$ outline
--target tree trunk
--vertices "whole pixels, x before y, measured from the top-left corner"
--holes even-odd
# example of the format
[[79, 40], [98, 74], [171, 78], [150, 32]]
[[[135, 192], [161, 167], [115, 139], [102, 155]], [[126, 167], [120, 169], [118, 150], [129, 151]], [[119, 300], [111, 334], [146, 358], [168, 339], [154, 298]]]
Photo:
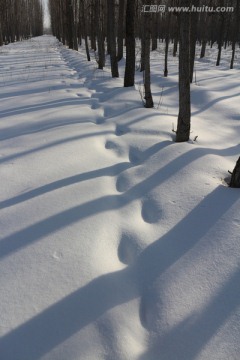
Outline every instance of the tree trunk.
[[124, 18], [125, 0], [120, 0], [119, 3], [118, 23], [118, 35], [117, 42], [118, 46], [117, 55], [117, 60], [120, 61], [123, 57], [123, 41], [124, 33], [123, 35], [124, 29], [123, 31]]
[[67, 31], [67, 39], [69, 48], [77, 50], [76, 48], [76, 44], [77, 42], [75, 38], [76, 37], [74, 25], [74, 15], [73, 11], [72, 0], [66, 0], [66, 13]]
[[109, 0], [105, 0], [107, 7], [105, 14], [105, 18], [107, 19], [107, 33], [106, 40], [107, 50], [107, 54], [110, 55], [110, 46], [111, 48], [110, 40], [111, 36], [110, 32], [111, 34], [110, 25], [110, 17], [108, 16], [109, 12], [109, 6], [111, 6], [111, 2]]
[[222, 46], [224, 30], [224, 22], [225, 24], [224, 14], [221, 13], [220, 16], [220, 28], [219, 32], [218, 47], [218, 54], [217, 59], [216, 66], [219, 66], [220, 64], [221, 56]]
[[66, 15], [67, 33], [67, 42], [70, 49], [73, 49], [73, 28], [72, 24], [73, 22], [73, 18], [72, 7], [71, 0], [66, 0]]
[[87, 58], [88, 61], [92, 60], [90, 58], [90, 56], [88, 42], [86, 27], [85, 17], [85, 13], [84, 0], [78, 0], [80, 1], [79, 4], [80, 8], [79, 10], [81, 11], [82, 15], [81, 19], [82, 21], [82, 28], [84, 35], [85, 46]]
[[[148, 12], [144, 13], [143, 12], [144, 20], [144, 35], [143, 33], [144, 39], [144, 56], [144, 62], [145, 66], [144, 77], [145, 100], [145, 107], [148, 108], [152, 108], [153, 106], [153, 102], [151, 90], [151, 86], [150, 67], [150, 44], [151, 24], [151, 14]], [[149, 4], [149, 0], [145, 0], [147, 5]]]
[[144, 16], [141, 16], [140, 19], [140, 32], [141, 48], [141, 57], [140, 72], [143, 72], [145, 69], [145, 42], [144, 25]]
[[98, 24], [99, 18], [98, 20], [99, 14], [98, 12], [97, 14], [97, 9], [99, 9], [98, 0], [92, 0], [91, 5], [91, 22], [90, 26], [91, 30], [90, 32], [90, 36], [91, 50], [92, 48], [95, 52], [97, 50], [96, 45], [96, 29], [98, 28]]
[[170, 25], [171, 17], [171, 13], [168, 13], [167, 16], [167, 27], [166, 31], [165, 46], [165, 59], [164, 64], [165, 62], [164, 69], [164, 77], [167, 77], [168, 75], [168, 57], [169, 41], [169, 37]]
[[152, 20], [152, 51], [156, 50], [157, 48], [157, 40], [158, 24], [158, 18], [157, 20], [158, 14], [156, 13], [151, 14], [153, 15]]
[[232, 173], [231, 179], [229, 185], [230, 187], [235, 188], [240, 188], [240, 157], [239, 157], [236, 164], [234, 169]]
[[[197, 12], [193, 12], [192, 14], [191, 12], [190, 23], [190, 66], [190, 83], [192, 83], [193, 79], [194, 66], [195, 58], [195, 54], [197, 35], [198, 16], [198, 14]], [[199, 4], [199, 0], [196, 0], [192, 1], [192, 3], [196, 8]]]
[[225, 49], [226, 49], [229, 43], [229, 38], [230, 28], [232, 20], [234, 21], [234, 19], [232, 19], [232, 17], [228, 15], [226, 21], [225, 20], [226, 24], [225, 29], [226, 27], [225, 33], [224, 48]]
[[202, 42], [201, 51], [200, 58], [204, 58], [205, 56], [206, 48], [206, 44], [207, 44], [206, 40], [203, 40]]
[[230, 69], [233, 69], [234, 60], [235, 56], [235, 52], [237, 37], [238, 32], [239, 28], [239, 11], [239, 7], [240, 1], [238, 0], [237, 0], [235, 12], [235, 28], [233, 33], [232, 50], [232, 54], [230, 66]]
[[108, 31], [110, 51], [111, 69], [112, 77], [119, 77], [118, 66], [118, 64], [116, 52], [116, 45], [115, 26], [115, 1], [113, 0], [107, 0], [108, 4], [108, 15], [107, 13], [108, 19], [108, 23], [109, 31]]
[[178, 45], [178, 32], [175, 36], [174, 40], [173, 53], [173, 57], [176, 57]]
[[140, 72], [144, 71], [145, 69], [145, 41], [143, 32], [142, 31], [141, 38], [141, 63]]
[[127, 0], [126, 13], [126, 61], [125, 68], [124, 83], [124, 87], [134, 86], [135, 74], [135, 35], [134, 31], [135, 23], [135, 0]]
[[2, 30], [1, 23], [1, 19], [0, 22], [0, 46], [4, 45], [3, 44]]
[[97, 35], [98, 53], [98, 69], [103, 69], [103, 68], [105, 65], [105, 48], [104, 44], [103, 27], [100, 10], [101, 0], [96, 0], [95, 6], [96, 12], [96, 23]]
[[[190, 69], [190, 14], [186, 12], [182, 12], [178, 15], [179, 19], [179, 107], [178, 122], [176, 136], [176, 142], [183, 142], [189, 140], [190, 130], [191, 113], [190, 94], [190, 79], [189, 75]], [[186, 6], [186, 7], [191, 5], [191, 0], [185, 0], [181, 2], [182, 6]]]

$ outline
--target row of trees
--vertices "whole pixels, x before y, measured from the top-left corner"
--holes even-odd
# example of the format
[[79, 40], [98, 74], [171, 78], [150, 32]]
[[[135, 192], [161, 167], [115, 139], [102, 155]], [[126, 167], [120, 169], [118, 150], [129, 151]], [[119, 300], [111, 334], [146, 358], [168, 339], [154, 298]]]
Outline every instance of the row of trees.
[[[239, 40], [240, 8], [240, 0], [166, 0], [161, 3], [167, 7], [165, 12], [158, 11], [158, 1], [152, 0], [49, 0], [49, 6], [53, 33], [58, 39], [76, 51], [84, 38], [87, 57], [90, 61], [89, 47], [95, 51], [99, 69], [104, 69], [106, 53], [110, 55], [112, 76], [118, 78], [118, 61], [122, 59], [124, 43], [126, 47], [126, 64], [124, 82], [124, 86], [133, 86], [135, 73], [135, 39], [139, 38], [141, 42], [141, 60], [140, 71], [143, 71], [145, 107], [150, 108], [154, 106], [151, 91], [150, 66], [150, 50], [157, 50], [158, 41], [165, 42], [165, 53], [164, 76], [168, 76], [168, 65], [169, 43], [173, 43], [173, 56], [176, 56], [179, 43], [179, 84], [180, 106], [176, 136], [176, 141], [185, 141], [189, 139], [190, 129], [190, 84], [193, 80], [196, 42], [201, 43], [201, 58], [204, 58], [207, 42], [212, 47], [215, 42], [218, 47], [218, 55], [216, 61], [216, 66], [220, 65], [222, 47], [232, 44], [232, 55], [230, 69], [234, 66], [236, 44]], [[199, 12], [167, 11], [170, 6], [179, 6], [200, 9]], [[212, 11], [201, 11], [200, 7], [204, 5]], [[215, 12], [216, 7], [221, 7], [223, 12]]]
[[38, 36], [43, 34], [43, 18], [44, 14], [42, 2], [41, 0], [0, 0], [0, 46], [7, 43], [21, 40], [30, 36]]
[[[53, 33], [58, 39], [76, 51], [84, 38], [87, 57], [90, 61], [89, 47], [94, 50], [97, 55], [98, 68], [102, 70], [105, 65], [105, 57], [106, 53], [110, 55], [112, 77], [118, 77], [118, 61], [122, 59], [124, 44], [126, 48], [126, 60], [124, 82], [125, 87], [134, 85], [136, 65], [136, 50], [135, 41], [138, 37], [141, 42], [141, 62], [140, 69], [143, 73], [145, 107], [149, 108], [154, 107], [151, 90], [150, 61], [150, 51], [158, 49], [158, 41], [165, 42], [164, 76], [168, 77], [168, 66], [169, 42], [173, 43], [173, 56], [176, 56], [179, 45], [179, 110], [176, 134], [176, 142], [189, 141], [191, 118], [191, 96], [190, 85], [193, 80], [195, 52], [197, 41], [201, 46], [201, 59], [205, 56], [207, 43], [212, 47], [216, 42], [218, 49], [218, 53], [215, 66], [220, 66], [222, 47], [232, 45], [232, 55], [230, 65], [231, 70], [234, 65], [236, 45], [239, 41], [240, 13], [240, 0], [164, 0], [161, 5], [165, 5], [167, 11], [163, 12], [158, 11], [158, 3], [154, 0], [49, 0], [49, 6]], [[233, 172], [230, 187], [240, 187], [240, 158]], [[167, 10], [170, 6], [200, 9], [194, 12], [174, 11]], [[203, 10], [203, 6], [210, 8], [210, 11]], [[221, 8], [221, 12], [216, 11], [217, 6]]]
[[[150, 15], [147, 23], [151, 37], [151, 49], [156, 51], [158, 44], [158, 40], [165, 42], [167, 46], [170, 40], [174, 42], [173, 56], [176, 56], [177, 44], [179, 39], [178, 22], [178, 12], [154, 12], [154, 3], [157, 9], [159, 1], [155, 0], [148, 1], [142, 0], [99, 0], [49, 0], [52, 29], [54, 35], [65, 44], [76, 50], [86, 36], [89, 36], [89, 44], [92, 49], [96, 50], [99, 44], [98, 52], [103, 58], [104, 56], [101, 51], [103, 46], [102, 42], [106, 39], [107, 48], [108, 54], [110, 50], [110, 44], [114, 34], [117, 36], [117, 59], [120, 60], [123, 55], [123, 39], [126, 34], [126, 25], [127, 21], [126, 12], [126, 5], [132, 6], [130, 23], [135, 24], [134, 29], [135, 37], [142, 39], [145, 33], [144, 24], [144, 16]], [[218, 43], [220, 48], [236, 41], [239, 34], [239, 28], [236, 22], [236, 12], [239, 7], [239, 0], [192, 0], [187, 2], [188, 6], [193, 6], [200, 11], [191, 14], [191, 31], [195, 40], [202, 44], [201, 57], [205, 56], [206, 44], [209, 42], [212, 47], [214, 43]], [[165, 3], [166, 7], [173, 6], [184, 6], [182, 0], [163, 0], [161, 4]], [[205, 9], [214, 9], [217, 7], [223, 7], [230, 9], [234, 9], [234, 11], [225, 11], [217, 13], [213, 11], [201, 11]], [[153, 10], [151, 13], [145, 13], [141, 10], [148, 9], [146, 5], [151, 5]], [[220, 65], [221, 53], [221, 49], [219, 49], [219, 54], [216, 65]], [[104, 59], [100, 59], [100, 65], [104, 65]], [[167, 75], [167, 68], [164, 73]]]
[[[124, 82], [125, 87], [134, 86], [136, 66], [136, 37], [141, 41], [141, 62], [139, 70], [143, 72], [144, 92], [143, 98], [145, 107], [150, 108], [154, 106], [151, 90], [150, 51], [158, 48], [159, 40], [165, 44], [164, 76], [168, 76], [169, 42], [173, 44], [173, 57], [179, 52], [179, 106], [178, 123], [176, 133], [176, 142], [183, 142], [189, 140], [191, 115], [190, 86], [193, 79], [196, 43], [201, 44], [201, 57], [205, 56], [206, 45], [208, 44], [212, 47], [215, 42], [219, 48], [215, 66], [220, 65], [222, 46], [232, 45], [231, 69], [234, 65], [236, 45], [239, 41], [240, 9], [240, 0], [203, 0], [180, 0], [163, 0], [161, 5], [166, 5], [166, 12], [158, 11], [158, 0], [49, 0], [49, 8], [53, 35], [66, 45], [75, 50], [85, 41], [87, 59], [90, 60], [90, 49], [94, 50], [99, 70], [104, 68], [106, 54], [110, 55], [112, 77], [118, 77], [118, 62], [122, 59], [125, 45], [126, 59]], [[43, 9], [42, 0], [0, 0], [0, 45], [32, 36], [43, 35]], [[199, 8], [204, 5], [212, 9], [211, 11], [187, 12], [175, 10], [171, 12], [168, 7], [177, 7]], [[227, 8], [232, 7], [234, 11], [215, 12], [215, 7]]]

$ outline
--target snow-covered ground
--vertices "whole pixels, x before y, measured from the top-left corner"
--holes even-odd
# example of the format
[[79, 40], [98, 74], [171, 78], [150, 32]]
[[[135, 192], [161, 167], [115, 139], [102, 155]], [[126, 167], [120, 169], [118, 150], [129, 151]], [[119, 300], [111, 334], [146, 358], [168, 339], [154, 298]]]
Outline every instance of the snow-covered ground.
[[111, 79], [109, 66], [103, 71], [96, 70], [95, 59], [88, 63], [82, 48], [78, 53], [67, 49], [49, 35], [0, 48], [0, 237], [0, 356], [2, 360], [239, 360], [240, 349], [240, 190], [226, 187], [228, 170], [232, 170], [240, 153], [240, 112], [239, 49], [236, 69], [229, 71], [230, 49], [223, 52], [223, 61], [219, 68], [215, 67], [216, 49], [208, 49], [207, 58], [196, 62], [196, 81], [192, 86], [192, 132], [190, 142], [178, 144], [173, 142], [178, 110], [177, 58], [169, 57], [169, 78], [163, 78], [163, 46], [152, 54], [152, 86], [155, 104], [155, 109], [143, 109], [140, 95], [142, 87], [141, 73], [137, 73], [136, 88], [122, 88], [125, 61], [121, 60], [120, 79]]

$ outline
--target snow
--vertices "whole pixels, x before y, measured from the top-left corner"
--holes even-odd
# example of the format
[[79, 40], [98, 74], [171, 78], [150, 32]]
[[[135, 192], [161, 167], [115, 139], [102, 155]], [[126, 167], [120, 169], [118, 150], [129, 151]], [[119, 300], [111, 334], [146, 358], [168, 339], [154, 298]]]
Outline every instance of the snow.
[[135, 360], [238, 360], [240, 351], [240, 245], [239, 241], [240, 219], [240, 191], [227, 188], [228, 170], [232, 170], [240, 153], [239, 135], [240, 125], [239, 105], [240, 95], [238, 52], [235, 70], [229, 70], [230, 49], [223, 50], [222, 66], [215, 68], [216, 48], [207, 49], [207, 58], [196, 61], [196, 81], [192, 86], [192, 132], [190, 142], [178, 144], [173, 141], [172, 127], [176, 128], [178, 108], [177, 59], [169, 55], [169, 78], [163, 78], [163, 46], [152, 54], [152, 87], [155, 104], [155, 109], [143, 109], [140, 93], [142, 88], [141, 74], [137, 71], [136, 88], [123, 88], [124, 59], [120, 63], [120, 79], [111, 79], [109, 64], [103, 71], [97, 70], [95, 59], [87, 63], [83, 48], [77, 53], [66, 48], [50, 35], [0, 47], [0, 176], [0, 226], [1, 230], [0, 251], [1, 262], [0, 267], [0, 352], [2, 360]]

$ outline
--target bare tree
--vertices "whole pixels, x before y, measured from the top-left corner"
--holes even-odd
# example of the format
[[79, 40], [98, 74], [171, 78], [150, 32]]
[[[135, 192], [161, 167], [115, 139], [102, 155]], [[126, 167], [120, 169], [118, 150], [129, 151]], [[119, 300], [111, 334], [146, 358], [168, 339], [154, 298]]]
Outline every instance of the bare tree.
[[[154, 104], [153, 103], [152, 95], [151, 90], [151, 86], [150, 65], [150, 43], [151, 23], [151, 15], [148, 11], [143, 13], [144, 19], [144, 65], [145, 69], [143, 75], [144, 73], [144, 77], [145, 103], [145, 107], [148, 108], [152, 108]], [[151, 0], [145, 0], [146, 4], [146, 5], [150, 5]]]
[[108, 24], [109, 30], [108, 32], [110, 51], [111, 69], [112, 77], [119, 77], [118, 66], [116, 50], [116, 43], [115, 24], [115, 1], [113, 0], [107, 0], [108, 8]]
[[152, 35], [152, 51], [156, 50], [157, 48], [157, 43], [158, 27], [158, 13], [153, 13], [152, 16], [152, 27], [151, 31]]
[[201, 18], [201, 49], [200, 58], [204, 58], [205, 56], [206, 47], [207, 43], [208, 29], [209, 31], [208, 27], [209, 19], [210, 15], [205, 13], [204, 13]]
[[235, 14], [235, 21], [233, 34], [232, 47], [232, 54], [230, 66], [230, 69], [233, 69], [234, 60], [235, 56], [236, 43], [238, 34], [239, 34], [239, 30], [240, 16], [240, 0], [238, 0], [236, 1]]
[[166, 23], [166, 29], [165, 46], [165, 53], [164, 70], [164, 77], [167, 77], [168, 75], [168, 57], [169, 41], [169, 37], [170, 25], [171, 17], [171, 13], [169, 13], [165, 16], [167, 16]]
[[103, 22], [103, 14], [102, 10], [101, 12], [102, 4], [101, 0], [96, 0], [95, 6], [96, 12], [96, 30], [97, 36], [98, 56], [98, 68], [102, 70], [105, 65], [105, 49], [103, 29], [104, 29]]
[[[190, 90], [190, 79], [189, 75], [190, 71], [190, 14], [186, 12], [180, 12], [178, 16], [179, 22], [179, 109], [177, 129], [176, 136], [176, 142], [183, 142], [189, 140], [190, 130], [191, 113]], [[191, 0], [182, 0], [181, 2], [182, 6], [189, 7], [191, 4]]]
[[141, 46], [141, 55], [140, 72], [141, 72], [145, 70], [145, 42], [144, 25], [144, 16], [141, 16], [140, 23], [140, 30]]
[[232, 173], [231, 179], [229, 185], [231, 187], [236, 188], [240, 188], [240, 156], [237, 161], [234, 169]]
[[[191, 84], [193, 80], [193, 75], [195, 58], [195, 54], [197, 35], [197, 31], [198, 19], [199, 17], [197, 12], [193, 12], [191, 13], [190, 24], [190, 29], [191, 27], [190, 35], [190, 80]], [[192, 0], [192, 5], [196, 7], [199, 5], [199, 1], [201, 0]]]
[[78, 50], [77, 42], [76, 37], [76, 33], [74, 23], [74, 16], [73, 5], [72, 0], [66, 0], [66, 14], [67, 32], [67, 39], [69, 48], [73, 49]]
[[82, 24], [82, 28], [84, 36], [85, 46], [87, 58], [88, 61], [92, 60], [90, 58], [90, 54], [89, 50], [88, 41], [86, 25], [85, 18], [85, 7], [84, 0], [79, 0], [79, 12], [82, 16], [81, 17]]
[[95, 51], [96, 51], [96, 32], [98, 28], [99, 24], [98, 23], [99, 19], [99, 15], [96, 11], [100, 11], [100, 6], [99, 1], [91, 0], [90, 11], [91, 9], [90, 27], [91, 30], [90, 33], [91, 48]]
[[117, 58], [119, 62], [123, 57], [123, 47], [124, 29], [124, 16], [125, 4], [125, 0], [119, 0], [118, 20], [118, 30], [117, 35], [118, 33], [117, 40], [118, 47], [117, 54]]
[[135, 28], [134, 30], [135, 24], [135, 0], [127, 0], [126, 11], [126, 61], [125, 68], [124, 83], [124, 87], [134, 86], [135, 74]]
[[[219, 16], [219, 29], [218, 46], [218, 54], [217, 59], [216, 66], [220, 66], [221, 54], [223, 42], [224, 31], [225, 23], [225, 18], [224, 13], [220, 13]], [[220, 3], [221, 8], [224, 4], [223, 0]]]

